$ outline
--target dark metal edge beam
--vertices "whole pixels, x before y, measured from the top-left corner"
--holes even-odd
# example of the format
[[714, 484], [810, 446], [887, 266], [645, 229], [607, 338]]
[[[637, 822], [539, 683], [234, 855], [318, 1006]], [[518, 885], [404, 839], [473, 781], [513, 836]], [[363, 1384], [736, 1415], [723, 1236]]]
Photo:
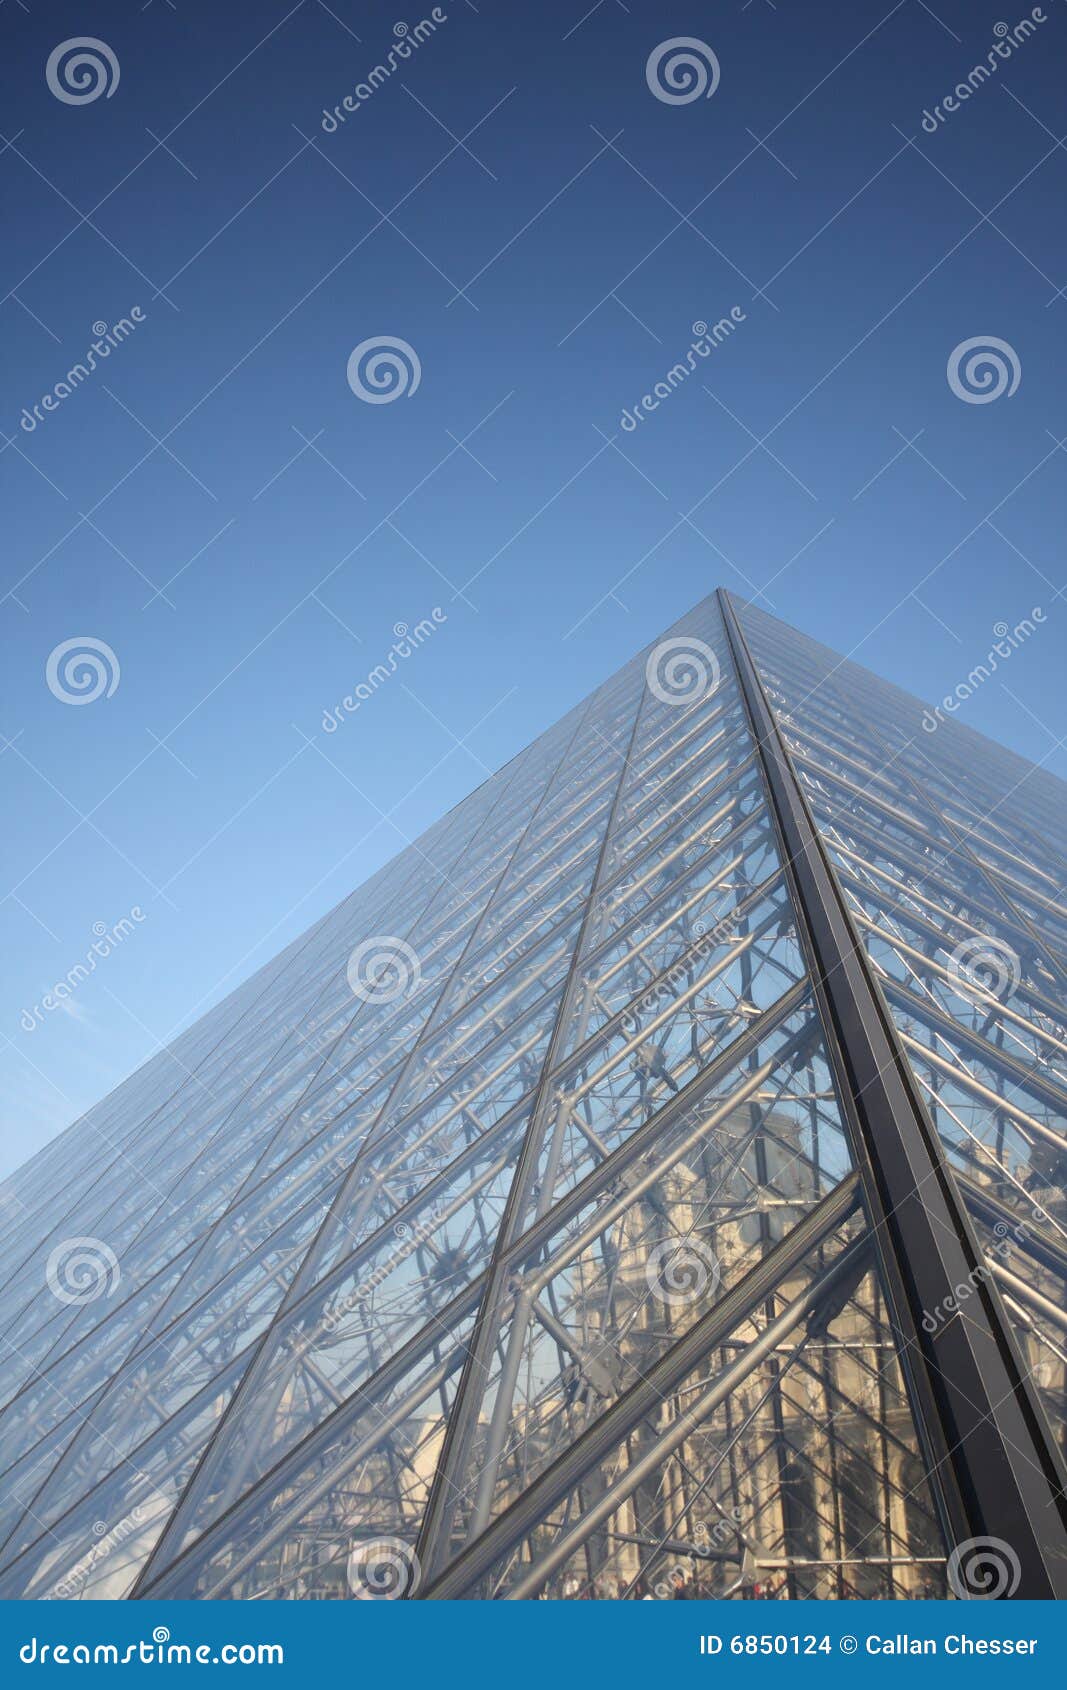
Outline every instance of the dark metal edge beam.
[[[955, 1545], [977, 1535], [996, 1536], [1009, 1545], [1020, 1563], [1017, 1598], [1067, 1597], [1067, 1474], [1027, 1376], [999, 1295], [984, 1270], [981, 1250], [796, 775], [729, 596], [720, 590], [721, 609], [772, 800], [833, 1062], [855, 1138], [856, 1155], [921, 1441], [948, 1535]], [[943, 1307], [962, 1282], [976, 1286], [963, 1308], [927, 1331], [922, 1318]]]

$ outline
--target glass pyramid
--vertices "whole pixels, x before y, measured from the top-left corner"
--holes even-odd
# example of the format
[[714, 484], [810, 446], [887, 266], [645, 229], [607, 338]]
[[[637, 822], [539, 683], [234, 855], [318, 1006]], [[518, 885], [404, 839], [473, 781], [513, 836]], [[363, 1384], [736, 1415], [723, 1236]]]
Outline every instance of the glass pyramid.
[[1064, 1439], [1067, 1410], [1067, 865], [1063, 784], [722, 591], [699, 606], [0, 1188], [0, 1598], [580, 1599], [688, 1595], [776, 1598], [1047, 1596], [1067, 1594]]

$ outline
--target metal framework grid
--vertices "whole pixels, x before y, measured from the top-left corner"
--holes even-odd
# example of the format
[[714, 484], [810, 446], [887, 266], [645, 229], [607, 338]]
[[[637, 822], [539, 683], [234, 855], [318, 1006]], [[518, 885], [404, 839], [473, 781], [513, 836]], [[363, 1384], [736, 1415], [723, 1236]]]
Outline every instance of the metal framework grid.
[[0, 1598], [586, 1598], [686, 1594], [801, 1598], [1067, 1595], [1067, 1098], [1065, 786], [952, 720], [925, 732], [921, 704], [723, 591], [703, 603], [0, 1188]]

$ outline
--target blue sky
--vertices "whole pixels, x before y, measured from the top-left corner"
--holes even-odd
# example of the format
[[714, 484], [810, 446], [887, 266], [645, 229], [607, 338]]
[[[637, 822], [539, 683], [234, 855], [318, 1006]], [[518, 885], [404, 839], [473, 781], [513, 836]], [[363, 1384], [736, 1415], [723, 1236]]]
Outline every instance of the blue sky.
[[[1024, 16], [951, 0], [781, 6], [458, 1], [332, 133], [321, 122], [430, 11], [320, 0], [212, 7], [198, 0], [153, 0], [146, 6], [3, 8], [3, 438], [2, 771], [9, 824], [2, 841], [1, 1170], [16, 1165], [349, 891], [701, 596], [723, 583], [927, 699], [943, 696], [1035, 605], [1046, 620], [959, 716], [1061, 775], [1065, 491], [1067, 254], [1061, 217], [1067, 166], [1056, 123], [1067, 22], [1062, 0], [930, 134], [921, 121]], [[713, 96], [670, 104], [651, 91], [645, 67], [659, 45], [685, 36], [704, 42], [719, 66]], [[79, 636], [106, 644], [120, 672], [112, 693], [75, 708], [48, 688], [49, 654]], [[420, 379], [392, 403], [364, 402], [346, 379], [353, 348], [384, 336], [413, 348]], [[107, 43], [111, 93], [78, 104], [55, 97], [45, 74], [54, 47], [85, 34]], [[992, 335], [1019, 384], [986, 404], [961, 400], [946, 376], [954, 348]], [[439, 609], [433, 634], [330, 736], [322, 717], [388, 656], [397, 625], [417, 625]], [[24, 1014], [134, 908], [133, 930], [67, 1003], [26, 1032]], [[733, 307], [735, 330], [633, 431], [619, 420]], [[137, 308], [144, 319], [30, 430], [23, 423], [97, 337]]]

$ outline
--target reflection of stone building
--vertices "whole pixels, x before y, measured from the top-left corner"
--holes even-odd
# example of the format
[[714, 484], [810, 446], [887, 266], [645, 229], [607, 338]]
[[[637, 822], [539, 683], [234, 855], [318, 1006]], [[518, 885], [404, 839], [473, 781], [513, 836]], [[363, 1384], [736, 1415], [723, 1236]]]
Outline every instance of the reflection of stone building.
[[[673, 1594], [679, 1569], [689, 1593], [883, 1597], [945, 1594], [943, 1544], [929, 1498], [884, 1305], [868, 1274], [826, 1313], [781, 1339], [663, 1464], [658, 1464], [557, 1573], [546, 1595]], [[519, 1479], [555, 1448], [552, 1426], [567, 1417], [575, 1429], [596, 1410], [604, 1373], [644, 1375], [662, 1352], [667, 1334], [678, 1338], [772, 1241], [781, 1239], [812, 1204], [813, 1169], [797, 1139], [795, 1123], [776, 1102], [746, 1173], [762, 1164], [766, 1183], [716, 1221], [712, 1189], [725, 1196], [721, 1178], [707, 1179], [707, 1145], [695, 1165], [681, 1163], [651, 1190], [631, 1248], [620, 1247], [615, 1263], [616, 1288], [610, 1300], [586, 1295], [581, 1307], [582, 1342], [594, 1365], [566, 1369], [567, 1395], [551, 1385], [514, 1430]], [[580, 1506], [586, 1510], [613, 1477], [646, 1459], [697, 1392], [717, 1375], [744, 1363], [771, 1319], [806, 1289], [809, 1276], [792, 1274], [696, 1368], [679, 1390], [638, 1425], [583, 1488]], [[674, 1228], [678, 1257], [665, 1259], [667, 1302], [648, 1281], [646, 1241], [658, 1228]], [[504, 1575], [503, 1589], [520, 1576], [525, 1558], [537, 1562], [536, 1536]], [[794, 1088], [794, 1108], [814, 1119], [818, 1103]]]
[[[703, 1593], [784, 1598], [937, 1595], [967, 1586], [966, 1544], [983, 1535], [1003, 1542], [1005, 1586], [1022, 1595], [1062, 1594], [1067, 1236], [1067, 938], [1062, 785], [950, 722], [924, 737], [914, 700], [724, 595], [699, 607], [0, 1190], [0, 1319], [15, 1358], [0, 1418], [0, 1597], [571, 1597]], [[115, 1296], [66, 1296], [52, 1253], [62, 1239], [96, 1239], [121, 1268]]]

